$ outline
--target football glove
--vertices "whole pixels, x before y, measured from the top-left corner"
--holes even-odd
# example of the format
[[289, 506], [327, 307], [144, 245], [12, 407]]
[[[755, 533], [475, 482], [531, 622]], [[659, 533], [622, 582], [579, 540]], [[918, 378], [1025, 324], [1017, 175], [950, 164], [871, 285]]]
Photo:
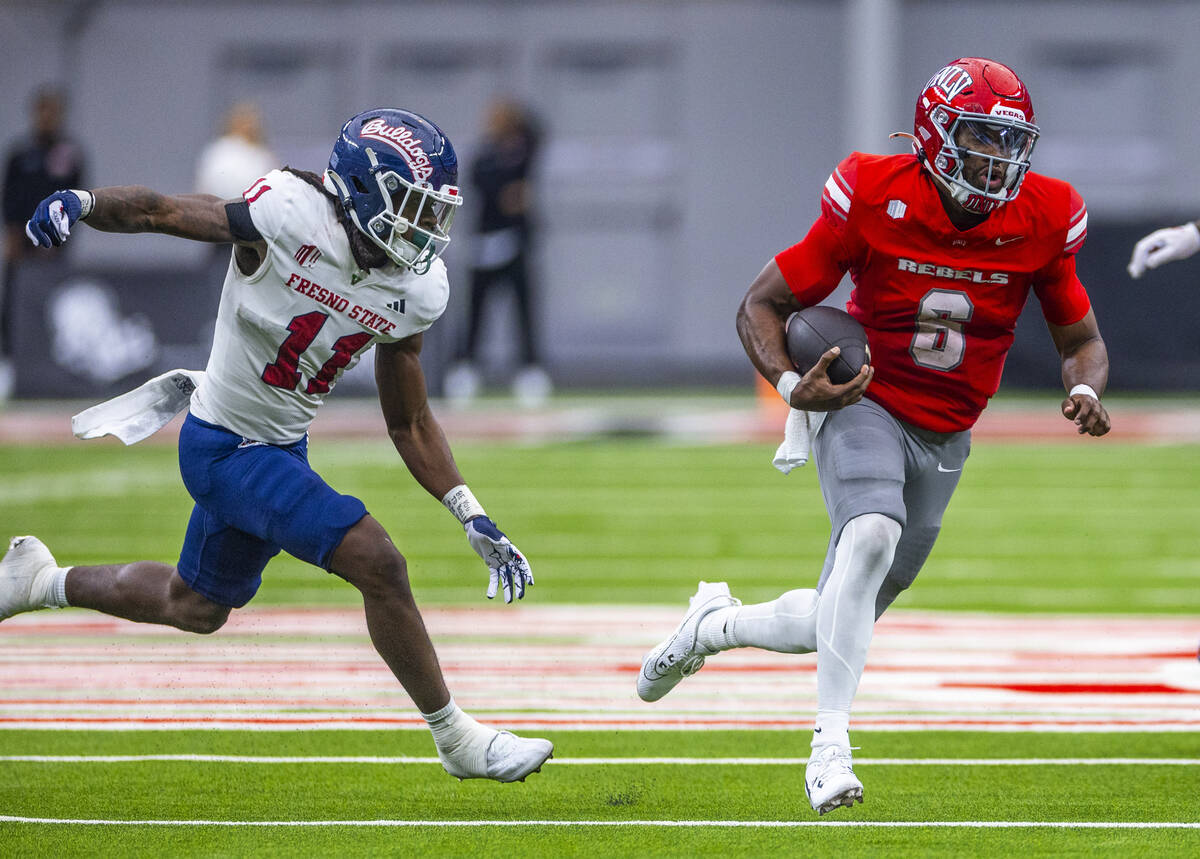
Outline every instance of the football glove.
[[1136, 243], [1128, 269], [1129, 273], [1134, 279], [1139, 278], [1148, 269], [1155, 269], [1165, 263], [1185, 259], [1200, 251], [1200, 230], [1193, 221], [1184, 225], [1157, 230]]
[[502, 587], [505, 603], [512, 603], [514, 592], [517, 599], [524, 598], [526, 586], [535, 584], [528, 562], [504, 533], [499, 530], [488, 516], [478, 516], [467, 521], [464, 525], [465, 532], [472, 547], [488, 566], [490, 575], [486, 597], [492, 600]]
[[60, 190], [42, 200], [25, 226], [25, 233], [34, 245], [46, 248], [61, 246], [70, 235], [70, 228], [81, 218], [84, 203], [74, 191]]

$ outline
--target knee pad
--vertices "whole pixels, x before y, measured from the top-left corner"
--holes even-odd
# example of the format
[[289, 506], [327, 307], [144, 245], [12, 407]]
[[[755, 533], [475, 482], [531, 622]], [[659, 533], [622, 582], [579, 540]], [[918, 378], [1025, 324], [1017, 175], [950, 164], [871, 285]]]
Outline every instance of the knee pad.
[[869, 568], [891, 567], [896, 549], [901, 537], [902, 529], [900, 523], [888, 516], [878, 513], [870, 513], [858, 516], [848, 522], [842, 533], [838, 548], [839, 554], [843, 547], [842, 543], [848, 539], [852, 542], [847, 548], [852, 549], [854, 557], [859, 565]]

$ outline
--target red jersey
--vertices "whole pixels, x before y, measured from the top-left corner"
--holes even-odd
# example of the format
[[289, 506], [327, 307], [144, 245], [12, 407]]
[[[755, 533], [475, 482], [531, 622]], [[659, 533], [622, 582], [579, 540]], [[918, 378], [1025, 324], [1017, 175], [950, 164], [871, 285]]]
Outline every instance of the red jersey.
[[970, 429], [998, 387], [1005, 358], [1013, 341], [1015, 325], [1032, 287], [1047, 321], [1057, 325], [1073, 324], [1085, 316], [1091, 304], [1076, 274], [1074, 256], [1086, 237], [1087, 214], [1082, 198], [1068, 183], [1028, 172], [1017, 198], [1000, 207], [978, 226], [960, 231], [950, 222], [932, 178], [913, 155], [882, 156], [853, 153], [832, 173], [822, 193], [821, 214], [804, 240], [774, 257], [784, 278], [801, 305], [813, 306], [830, 294], [848, 270], [855, 285], [846, 310], [865, 327], [876, 374], [866, 394], [901, 420], [938, 433]]

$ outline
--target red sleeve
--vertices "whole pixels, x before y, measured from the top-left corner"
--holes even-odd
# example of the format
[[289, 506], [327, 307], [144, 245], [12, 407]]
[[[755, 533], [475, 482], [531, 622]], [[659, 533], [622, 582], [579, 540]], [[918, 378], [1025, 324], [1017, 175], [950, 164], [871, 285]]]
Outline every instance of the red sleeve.
[[1074, 254], [1078, 252], [1086, 239], [1087, 231], [1087, 209], [1081, 196], [1073, 186], [1069, 186], [1069, 204], [1067, 232], [1064, 247], [1064, 253]]
[[1055, 325], [1064, 326], [1080, 321], [1091, 307], [1089, 298], [1076, 273], [1075, 257], [1073, 253], [1065, 253], [1034, 274], [1033, 289], [1041, 304], [1043, 314], [1047, 321]]
[[805, 307], [817, 304], [834, 291], [850, 264], [842, 242], [823, 214], [812, 226], [802, 241], [776, 255], [775, 260], [787, 284], [800, 303]]
[[849, 222], [857, 175], [857, 153], [852, 153], [834, 169], [823, 188], [821, 198], [821, 215], [801, 242], [778, 254], [775, 259], [791, 291], [804, 306], [811, 306], [820, 302], [834, 290], [851, 264]]

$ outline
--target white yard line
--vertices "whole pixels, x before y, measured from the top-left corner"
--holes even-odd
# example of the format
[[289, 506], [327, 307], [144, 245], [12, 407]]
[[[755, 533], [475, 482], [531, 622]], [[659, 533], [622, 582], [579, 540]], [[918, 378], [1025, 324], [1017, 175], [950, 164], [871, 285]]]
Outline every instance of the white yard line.
[[796, 828], [819, 827], [851, 828], [1090, 829], [1144, 830], [1149, 829], [1200, 829], [1200, 823], [1163, 821], [963, 821], [755, 820], [361, 820], [236, 821], [230, 820], [126, 820], [32, 817], [0, 815], [0, 822], [18, 823], [103, 826], [225, 827], [365, 827], [452, 828], [502, 827], [509, 828], [555, 827], [761, 828]]
[[[439, 764], [439, 758], [432, 756], [262, 756], [195, 754], [149, 754], [141, 755], [0, 755], [0, 762], [69, 763], [210, 762], [248, 764], [379, 764], [384, 765]], [[1200, 766], [1200, 758], [1016, 758], [1006, 759], [984, 758], [856, 758], [854, 766], [1196, 766]], [[552, 759], [552, 766], [574, 765], [589, 766], [618, 765], [741, 766], [777, 765], [788, 766], [806, 765], [807, 757], [568, 757]]]

